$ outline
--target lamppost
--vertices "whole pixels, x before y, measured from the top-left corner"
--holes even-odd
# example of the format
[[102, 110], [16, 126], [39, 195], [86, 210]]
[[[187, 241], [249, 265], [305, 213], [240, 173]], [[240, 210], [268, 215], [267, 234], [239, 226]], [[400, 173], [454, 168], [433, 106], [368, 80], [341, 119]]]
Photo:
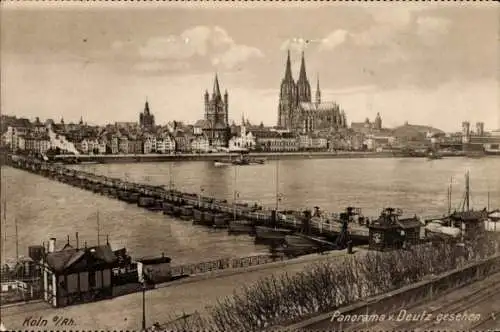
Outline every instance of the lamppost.
[[145, 295], [146, 287], [144, 278], [143, 276], [142, 291], [142, 331], [146, 331], [146, 322], [145, 305]]

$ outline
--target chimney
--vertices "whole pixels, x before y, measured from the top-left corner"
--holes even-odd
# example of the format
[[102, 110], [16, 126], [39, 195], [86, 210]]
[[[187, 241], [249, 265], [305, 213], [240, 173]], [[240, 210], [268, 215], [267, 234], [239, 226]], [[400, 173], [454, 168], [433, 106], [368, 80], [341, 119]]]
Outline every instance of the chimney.
[[50, 238], [48, 245], [48, 252], [51, 253], [55, 251], [56, 239], [57, 238]]
[[77, 231], [76, 234], [76, 249], [79, 249], [79, 236]]

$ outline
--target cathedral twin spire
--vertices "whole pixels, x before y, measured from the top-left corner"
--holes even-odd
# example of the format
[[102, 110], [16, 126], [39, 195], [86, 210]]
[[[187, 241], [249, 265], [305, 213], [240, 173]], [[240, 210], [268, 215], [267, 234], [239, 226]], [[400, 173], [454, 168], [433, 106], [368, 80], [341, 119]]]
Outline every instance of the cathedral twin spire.
[[316, 96], [316, 102], [317, 104], [321, 104], [321, 93], [319, 83], [319, 74], [317, 75], [317, 79]]
[[[297, 102], [311, 102], [311, 88], [307, 76], [305, 62], [304, 52], [302, 52], [301, 63], [298, 79], [296, 83], [294, 82], [291, 67], [290, 50], [288, 50], [286, 63], [285, 76], [282, 83], [291, 83], [295, 86], [297, 93]], [[318, 96], [320, 96], [319, 87], [319, 80], [318, 82], [316, 96], [316, 101], [318, 101]]]
[[[301, 63], [297, 82], [294, 81], [292, 73], [290, 51], [288, 49], [286, 63], [285, 74], [281, 84], [280, 96], [278, 110], [278, 127], [289, 128], [297, 121], [297, 114], [296, 110], [300, 103], [311, 103], [312, 101], [311, 87], [307, 77], [304, 52], [302, 52]], [[319, 85], [319, 78], [318, 76], [316, 91], [315, 104], [321, 104], [321, 93]]]
[[301, 65], [300, 69], [298, 82], [304, 81], [308, 81], [307, 78], [305, 66], [304, 52], [302, 51]]
[[292, 80], [293, 82], [293, 78], [291, 68], [290, 51], [288, 50], [287, 60], [286, 64], [285, 77], [285, 81]]

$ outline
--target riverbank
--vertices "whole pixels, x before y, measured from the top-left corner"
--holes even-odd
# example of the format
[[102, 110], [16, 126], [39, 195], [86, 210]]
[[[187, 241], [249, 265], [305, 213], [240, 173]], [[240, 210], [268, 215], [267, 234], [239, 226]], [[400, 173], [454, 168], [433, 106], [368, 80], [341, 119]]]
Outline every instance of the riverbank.
[[[132, 154], [110, 155], [80, 155], [76, 156], [81, 163], [129, 163], [152, 162], [187, 161], [213, 161], [230, 157], [228, 156], [236, 157], [240, 155], [237, 153], [206, 153], [204, 154]], [[249, 153], [249, 157], [261, 158], [269, 160], [310, 159], [328, 159], [373, 158], [403, 158], [407, 157], [414, 158], [425, 158], [425, 154], [417, 155], [411, 155], [403, 153], [391, 152], [354, 152], [340, 151], [338, 152], [253, 152]], [[463, 157], [464, 153], [444, 153], [442, 157]], [[74, 159], [75, 155], [59, 155], [55, 157], [62, 160]]]
[[[255, 267], [236, 269], [232, 271], [216, 272], [187, 278], [161, 286], [146, 293], [146, 322], [149, 327], [155, 322], [165, 323], [184, 314], [190, 314], [197, 312], [206, 317], [211, 308], [216, 305], [218, 300], [242, 291], [241, 286], [246, 285], [250, 286], [259, 280], [274, 275], [287, 275], [292, 276], [305, 270], [311, 269], [314, 264], [327, 261], [331, 264], [341, 264], [352, 257], [344, 251], [336, 251], [322, 255], [314, 254], [283, 262]], [[142, 293], [133, 293], [128, 295], [117, 297], [112, 299], [61, 308], [52, 308], [46, 303], [32, 303], [24, 305], [2, 308], [2, 323], [10, 330], [26, 330], [24, 323], [28, 317], [48, 319], [48, 324], [43, 328], [48, 329], [57, 329], [51, 318], [56, 315], [74, 319], [73, 330], [138, 330], [141, 324], [142, 302]], [[367, 250], [356, 250], [355, 256], [366, 256]]]

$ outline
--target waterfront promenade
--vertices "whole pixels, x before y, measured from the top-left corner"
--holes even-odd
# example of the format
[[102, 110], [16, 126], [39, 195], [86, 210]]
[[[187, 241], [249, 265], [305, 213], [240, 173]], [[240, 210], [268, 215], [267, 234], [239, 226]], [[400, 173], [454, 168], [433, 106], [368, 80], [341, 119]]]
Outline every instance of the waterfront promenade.
[[[117, 163], [151, 162], [174, 161], [214, 161], [220, 159], [231, 157], [236, 157], [241, 154], [237, 152], [225, 153], [218, 152], [216, 153], [195, 153], [155, 154], [127, 154], [105, 155], [91, 155], [81, 154], [77, 156], [73, 155], [59, 155], [55, 156], [57, 159], [64, 160], [74, 159], [76, 157], [82, 162]], [[400, 152], [385, 151], [381, 152], [372, 152], [366, 151], [362, 152], [354, 151], [326, 151], [324, 152], [251, 152], [247, 155], [251, 157], [262, 158], [269, 160], [308, 159], [337, 159], [360, 158], [390, 158], [413, 157], [426, 157], [426, 154], [411, 155]], [[452, 153], [441, 153], [446, 157], [460, 157], [465, 155], [461, 151]]]
[[[250, 286], [261, 278], [283, 274], [293, 275], [304, 270], [311, 264], [328, 260], [340, 264], [351, 256], [344, 251], [336, 251], [322, 255], [314, 254], [282, 262], [230, 271], [218, 272], [211, 274], [197, 276], [162, 285], [156, 289], [146, 292], [146, 315], [147, 325], [151, 326], [156, 322], [163, 324], [184, 314], [191, 314], [197, 311], [203, 315], [207, 314], [207, 310], [217, 303], [217, 299], [232, 295], [235, 291], [239, 291], [244, 286]], [[127, 330], [131, 331], [140, 329], [142, 313], [142, 293], [135, 293], [108, 300], [62, 308], [53, 308], [45, 303], [35, 303], [9, 307], [2, 310], [2, 322], [8, 330], [32, 330], [37, 328], [23, 325], [27, 318], [37, 319], [41, 317], [48, 320], [48, 325], [43, 328], [49, 330], [65, 329], [80, 330]], [[52, 320], [55, 315], [75, 320], [75, 325], [68, 327], [55, 326]], [[366, 250], [357, 249], [356, 255], [366, 255]]]

